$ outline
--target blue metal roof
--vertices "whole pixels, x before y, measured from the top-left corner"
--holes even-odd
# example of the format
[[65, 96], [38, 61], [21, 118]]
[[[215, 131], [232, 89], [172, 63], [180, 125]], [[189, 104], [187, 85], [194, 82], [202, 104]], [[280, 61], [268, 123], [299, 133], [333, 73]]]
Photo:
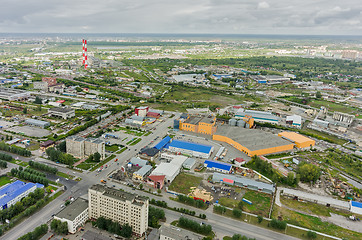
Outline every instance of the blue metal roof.
[[25, 183], [21, 181], [17, 180], [17, 181], [6, 186], [0, 189], [0, 196], [4, 196], [1, 198], [0, 199], [0, 208], [5, 208], [7, 207], [7, 203], [23, 193], [36, 186], [36, 188], [42, 188], [45, 186], [44, 185], [37, 183], [36, 184], [32, 183]]
[[159, 149], [157, 150], [162, 150], [171, 140], [172, 139], [168, 136], [166, 136], [166, 137], [162, 139], [159, 143], [154, 146], [154, 148]]
[[182, 141], [178, 140], [173, 140], [168, 146], [168, 147], [172, 147], [184, 149], [193, 151], [198, 152], [206, 153], [208, 154], [211, 152], [212, 148], [212, 146], [205, 145], [193, 143], [191, 142]]
[[205, 160], [204, 164], [207, 164], [207, 167], [210, 168], [216, 168], [224, 170], [230, 171], [232, 166], [231, 164], [225, 163], [209, 160]]
[[362, 208], [362, 203], [361, 202], [351, 201], [351, 205], [354, 207]]

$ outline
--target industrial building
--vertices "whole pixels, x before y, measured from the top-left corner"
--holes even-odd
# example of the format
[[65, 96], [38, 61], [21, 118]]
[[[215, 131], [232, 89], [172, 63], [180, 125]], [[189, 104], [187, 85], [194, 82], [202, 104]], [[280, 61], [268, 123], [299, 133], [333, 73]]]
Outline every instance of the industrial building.
[[216, 122], [216, 118], [206, 117], [201, 117], [188, 115], [186, 119], [182, 118], [180, 120], [176, 120], [179, 122], [174, 122], [174, 127], [175, 129], [179, 129], [184, 131], [188, 131], [192, 132], [205, 134], [212, 135], [216, 130], [216, 125], [215, 127]]
[[247, 188], [253, 190], [259, 191], [270, 194], [274, 194], [275, 188], [274, 184], [271, 184], [258, 181], [249, 178], [227, 174], [217, 173], [213, 173], [212, 180], [215, 184], [215, 182], [219, 182], [230, 185], [235, 186]]
[[352, 124], [356, 116], [348, 114], [339, 112], [335, 112], [334, 111], [332, 119], [336, 121], [337, 125], [342, 125], [348, 127]]
[[170, 144], [168, 144], [166, 148], [170, 151], [173, 152], [179, 152], [186, 155], [203, 158], [209, 158], [215, 147], [191, 142], [177, 140], [173, 140]]
[[34, 82], [33, 83], [33, 88], [39, 90], [43, 90], [41, 91], [47, 92], [48, 90], [48, 84], [49, 83], [40, 81], [36, 81]]
[[167, 183], [171, 183], [180, 172], [181, 171], [181, 167], [177, 165], [170, 163], [162, 163], [156, 167], [151, 173], [150, 176], [165, 176], [165, 180]]
[[213, 136], [213, 140], [225, 142], [231, 145], [235, 148], [251, 157], [255, 155], [261, 155], [275, 153], [284, 151], [293, 150], [294, 144], [275, 135], [261, 130], [253, 129], [248, 129], [236, 127], [223, 126], [219, 126], [216, 132]]
[[75, 117], [75, 110], [70, 108], [63, 108], [55, 107], [57, 108], [52, 108], [48, 110], [48, 113], [52, 116], [59, 117], [65, 119], [66, 119], [70, 118]]
[[208, 170], [221, 172], [224, 173], [230, 173], [232, 168], [232, 165], [227, 163], [215, 161], [210, 160], [206, 160], [204, 163], [204, 165]]
[[147, 230], [148, 226], [148, 216], [149, 200], [145, 197], [133, 194], [127, 192], [121, 191], [98, 184], [96, 184], [89, 188], [88, 192], [89, 206], [89, 217], [92, 219], [97, 219], [101, 216], [112, 220], [113, 221], [117, 221], [121, 225], [128, 223], [132, 228], [133, 232], [139, 236], [143, 236]]
[[43, 151], [45, 151], [47, 148], [54, 147], [55, 143], [55, 142], [51, 140], [48, 140], [40, 144], [40, 149]]
[[48, 84], [48, 86], [53, 86], [57, 84], [57, 82], [56, 78], [50, 77], [43, 77], [42, 80], [42, 82], [44, 82]]
[[134, 180], [138, 180], [140, 181], [144, 180], [145, 177], [150, 174], [152, 170], [152, 166], [150, 165], [145, 165], [142, 167], [137, 171], [133, 173], [133, 178]]
[[136, 157], [132, 157], [130, 161], [130, 162], [133, 166], [142, 167], [146, 165], [147, 165], [148, 161], [146, 160], [141, 159]]
[[293, 132], [282, 132], [278, 134], [278, 136], [291, 142], [295, 144], [297, 148], [304, 148], [311, 147], [315, 145], [315, 141], [300, 134]]
[[51, 125], [50, 124], [50, 123], [46, 121], [44, 121], [33, 119], [27, 119], [23, 122], [26, 124], [38, 127], [45, 128]]
[[173, 75], [172, 77], [175, 82], [180, 83], [178, 82], [187, 83], [197, 83], [201, 84], [209, 82], [209, 80], [205, 78], [205, 75], [203, 74], [183, 74], [179, 75]]
[[362, 215], [362, 204], [361, 202], [351, 201], [350, 202], [350, 210], [353, 214], [354, 213]]
[[161, 152], [157, 149], [153, 148], [143, 148], [145, 149], [141, 149], [141, 151], [139, 153], [139, 157], [143, 159], [150, 160], [148, 161], [153, 161], [157, 158], [159, 157], [160, 153]]
[[344, 210], [350, 210], [350, 204], [349, 202], [336, 199], [329, 197], [324, 196], [310, 193], [302, 191], [286, 188], [285, 187], [282, 191], [282, 195], [287, 196], [294, 199], [306, 201], [319, 204], [330, 207], [332, 207]]
[[3, 99], [9, 101], [14, 101], [25, 100], [29, 98], [30, 96], [30, 92], [23, 90], [11, 88], [0, 88], [0, 99]]
[[23, 198], [29, 195], [29, 193], [33, 192], [38, 188], [42, 188], [45, 186], [44, 185], [37, 183], [30, 183], [32, 182], [26, 183], [18, 180], [16, 181], [8, 184], [0, 188], [0, 209], [5, 209], [10, 207], [19, 201]]
[[81, 137], [73, 136], [69, 136], [66, 140], [66, 152], [74, 156], [74, 157], [81, 158], [87, 157], [97, 152], [101, 155], [101, 159], [105, 159], [105, 143], [103, 140], [96, 138], [88, 138], [88, 139]]
[[194, 158], [187, 158], [185, 162], [184, 162], [182, 166], [184, 167], [182, 168], [188, 169], [192, 169], [193, 167], [194, 165], [195, 167], [196, 161]]
[[171, 226], [162, 225], [159, 231], [160, 236], [156, 239], [163, 240], [178, 240], [182, 239], [193, 240], [200, 240], [204, 239], [204, 236], [200, 235], [190, 231], [180, 228], [170, 225]]
[[159, 143], [158, 143], [153, 147], [161, 151], [172, 139], [168, 136], [166, 136], [166, 137], [162, 139]]
[[81, 198], [77, 198], [77, 199], [63, 209], [54, 216], [54, 218], [63, 222], [67, 222], [68, 226], [68, 231], [73, 234], [77, 231], [79, 227], [83, 226], [88, 219], [89, 219], [88, 214], [88, 205], [89, 205], [87, 200]]
[[290, 115], [292, 116], [287, 116], [286, 119], [286, 123], [291, 125], [292, 126], [297, 128], [301, 128], [302, 123], [302, 119], [301, 116], [297, 115]]
[[256, 111], [254, 110], [240, 109], [236, 112], [235, 117], [238, 118], [242, 118], [250, 116], [251, 117], [257, 122], [267, 123], [276, 124], [280, 121], [280, 118], [274, 115], [270, 112]]

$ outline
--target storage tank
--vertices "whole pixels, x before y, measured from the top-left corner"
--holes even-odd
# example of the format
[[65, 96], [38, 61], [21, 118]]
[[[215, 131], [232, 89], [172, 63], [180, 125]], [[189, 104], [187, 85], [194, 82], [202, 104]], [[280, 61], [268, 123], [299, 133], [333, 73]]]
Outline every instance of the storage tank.
[[237, 126], [244, 128], [245, 126], [245, 121], [241, 120], [238, 120], [237, 122]]
[[230, 119], [229, 121], [229, 125], [232, 126], [236, 126], [237, 122], [237, 120], [235, 119]]

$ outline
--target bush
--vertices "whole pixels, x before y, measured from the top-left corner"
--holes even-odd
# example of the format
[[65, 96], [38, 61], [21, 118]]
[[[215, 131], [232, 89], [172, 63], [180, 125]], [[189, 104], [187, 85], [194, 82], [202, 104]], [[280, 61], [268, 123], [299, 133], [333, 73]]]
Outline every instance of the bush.
[[287, 223], [285, 221], [275, 220], [277, 219], [272, 219], [270, 223], [270, 226], [274, 228], [283, 230], [286, 229]]
[[68, 232], [68, 226], [67, 222], [61, 222], [60, 220], [54, 219], [53, 219], [50, 225], [51, 228], [55, 233], [60, 234], [67, 234]]
[[316, 239], [317, 237], [317, 236], [316, 232], [312, 231], [308, 231], [307, 233], [307, 237], [310, 239]]
[[242, 213], [243, 212], [239, 209], [233, 209], [232, 213], [234, 217], [239, 218], [241, 217]]
[[257, 217], [259, 225], [263, 220], [263, 216], [259, 215]]
[[39, 225], [41, 226], [35, 228], [34, 231], [28, 233], [17, 239], [20, 240], [37, 240], [39, 239], [48, 232], [48, 225], [46, 224]]
[[178, 225], [183, 228], [190, 230], [197, 233], [205, 235], [209, 235], [212, 231], [212, 227], [209, 225], [204, 225], [206, 224], [200, 225], [198, 222], [182, 217], [179, 220]]
[[226, 208], [224, 206], [216, 205], [218, 206], [214, 206], [214, 211], [219, 214], [222, 214], [226, 212]]

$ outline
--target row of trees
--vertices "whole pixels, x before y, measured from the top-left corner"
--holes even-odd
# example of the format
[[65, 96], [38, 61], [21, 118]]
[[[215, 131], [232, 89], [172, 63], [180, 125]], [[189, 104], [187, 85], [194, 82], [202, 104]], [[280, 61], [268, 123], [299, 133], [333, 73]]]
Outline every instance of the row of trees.
[[195, 221], [187, 218], [181, 217], [180, 219], [179, 217], [178, 226], [187, 229], [200, 234], [207, 235], [211, 234], [212, 233], [212, 229], [211, 225], [202, 224], [202, 225]]
[[159, 228], [160, 227], [159, 222], [159, 220], [164, 220], [165, 218], [165, 214], [164, 210], [150, 206], [149, 205], [148, 221], [148, 225], [151, 227], [155, 228]]
[[30, 215], [32, 213], [44, 204], [44, 190], [40, 188], [39, 188], [34, 191], [35, 192], [29, 193], [30, 194], [26, 197], [25, 197], [18, 202], [8, 208], [4, 209], [0, 211], [0, 220], [3, 224], [4, 223], [6, 219], [10, 220], [19, 214], [22, 213], [26, 216]]
[[167, 202], [163, 201], [159, 201], [159, 200], [156, 201], [155, 199], [151, 199], [150, 202], [150, 204], [165, 208], [166, 208], [168, 207]]
[[177, 197], [177, 201], [184, 203], [188, 205], [193, 206], [199, 208], [205, 208], [208, 206], [201, 200], [196, 200], [190, 197], [189, 197], [182, 195], [178, 195]]
[[8, 161], [10, 161], [14, 158], [10, 155], [5, 153], [1, 153], [0, 151], [0, 159], [3, 160]]
[[231, 239], [232, 240], [257, 240], [254, 238], [249, 238], [245, 236], [243, 236], [239, 234], [234, 234]]
[[25, 169], [21, 167], [19, 167], [19, 171], [20, 170], [31, 174], [42, 177], [46, 177], [45, 173], [40, 172], [34, 169], [29, 168], [25, 168]]
[[65, 153], [55, 149], [56, 148], [53, 147], [46, 149], [46, 154], [48, 155], [48, 159], [52, 161], [61, 163], [69, 165], [72, 165], [75, 161], [75, 159], [72, 155], [68, 154]]
[[55, 174], [59, 171], [56, 168], [48, 166], [48, 165], [36, 162], [35, 162], [31, 160], [30, 162], [29, 160], [29, 166], [33, 168], [41, 170], [41, 171], [45, 171], [53, 174]]
[[76, 127], [71, 130], [65, 134], [64, 134], [57, 136], [55, 140], [59, 140], [64, 139], [69, 136], [74, 135], [82, 131], [83, 131], [89, 127], [92, 126], [98, 122], [98, 120], [96, 119], [90, 119], [92, 120], [88, 121], [84, 124]]
[[55, 219], [53, 219], [50, 225], [51, 231], [52, 229], [55, 233], [60, 234], [67, 234], [68, 232], [68, 226], [67, 222], [63, 222], [59, 220]]
[[[33, 182], [39, 183], [44, 185], [45, 187], [49, 185], [49, 181], [45, 176], [44, 178], [44, 173], [40, 173], [36, 171], [36, 172], [40, 174], [38, 176], [36, 173], [32, 173], [28, 171], [33, 169], [28, 169], [22, 170], [22, 167], [18, 167], [20, 168], [18, 169], [15, 168], [11, 169], [11, 175], [12, 175], [21, 179], [26, 180]], [[35, 171], [34, 169], [33, 171]]]
[[282, 230], [286, 229], [287, 225], [288, 224], [284, 221], [279, 220], [275, 219], [272, 219], [270, 223], [270, 226], [276, 229], [278, 229]]
[[7, 168], [7, 162], [6, 161], [0, 160], [0, 167], [3, 168]]
[[39, 239], [48, 232], [48, 225], [46, 224], [42, 224], [34, 229], [33, 231], [26, 234], [19, 238], [17, 239], [20, 240], [37, 240]]
[[103, 217], [99, 217], [96, 221], [96, 223], [97, 227], [101, 229], [121, 236], [126, 238], [130, 238], [132, 235], [132, 227], [127, 224], [125, 224], [121, 226], [119, 223], [120, 222], [115, 222], [109, 219], [107, 219]]
[[4, 142], [0, 142], [0, 150], [1, 150], [17, 154], [23, 156], [27, 157], [31, 156], [31, 152], [28, 150], [20, 147], [14, 146], [10, 146]]

